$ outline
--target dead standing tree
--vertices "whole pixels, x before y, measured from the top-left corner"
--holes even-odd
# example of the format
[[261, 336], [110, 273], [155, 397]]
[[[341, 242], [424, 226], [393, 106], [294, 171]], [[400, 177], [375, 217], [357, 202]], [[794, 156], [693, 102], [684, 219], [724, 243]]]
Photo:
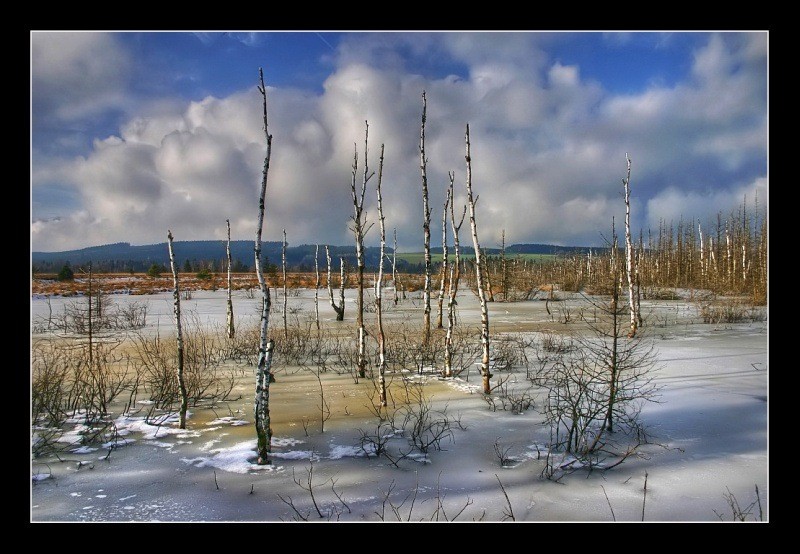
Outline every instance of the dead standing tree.
[[326, 244], [327, 276], [327, 281], [330, 303], [336, 314], [336, 321], [343, 321], [344, 317], [344, 311], [345, 307], [344, 296], [346, 284], [346, 277], [345, 262], [344, 258], [340, 257], [340, 299], [338, 307], [334, 299], [332, 281], [331, 258], [328, 246]]
[[454, 182], [455, 174], [451, 172], [449, 175], [450, 181], [448, 192], [448, 196], [451, 200], [450, 207], [450, 220], [453, 232], [454, 250], [454, 262], [450, 269], [448, 307], [448, 326], [445, 341], [445, 366], [444, 377], [453, 377], [452, 369], [453, 349], [453, 333], [456, 322], [455, 308], [456, 304], [456, 299], [460, 277], [460, 250], [459, 233], [466, 214], [467, 206], [464, 205], [461, 217], [457, 226], [455, 222], [454, 207]]
[[234, 338], [235, 334], [234, 319], [232, 297], [232, 261], [230, 245], [230, 223], [229, 219], [226, 219], [227, 231], [226, 253], [227, 259], [227, 304], [226, 325], [228, 338]]
[[427, 107], [425, 90], [422, 93], [423, 107], [421, 120], [420, 141], [420, 164], [422, 184], [423, 212], [424, 250], [424, 273], [423, 304], [424, 314], [423, 347], [427, 347], [430, 336], [430, 316], [431, 308], [430, 304], [431, 288], [431, 264], [430, 241], [430, 221], [431, 211], [429, 206], [428, 193], [425, 148], [426, 109]]
[[387, 406], [387, 399], [385, 378], [386, 356], [386, 349], [382, 318], [382, 305], [383, 267], [386, 240], [384, 218], [382, 203], [381, 187], [384, 158], [384, 146], [382, 143], [379, 163], [377, 187], [377, 203], [380, 237], [380, 256], [378, 276], [375, 287], [375, 305], [378, 327], [378, 340], [379, 352], [378, 375], [378, 386], [380, 406], [383, 407]]
[[173, 275], [173, 285], [174, 313], [176, 328], [177, 356], [177, 377], [180, 393], [180, 429], [186, 429], [186, 415], [188, 403], [187, 387], [184, 378], [184, 348], [181, 321], [180, 299], [179, 282], [173, 247], [173, 236], [170, 229], [168, 231], [168, 244], [171, 270]]
[[272, 433], [269, 408], [269, 386], [272, 379], [271, 365], [274, 346], [274, 342], [267, 337], [271, 303], [269, 287], [266, 282], [261, 262], [262, 236], [265, 208], [265, 200], [271, 154], [272, 138], [268, 130], [267, 101], [266, 90], [263, 78], [263, 69], [259, 69], [260, 84], [258, 88], [263, 98], [263, 126], [267, 142], [259, 201], [259, 211], [254, 250], [255, 266], [262, 297], [262, 306], [260, 324], [260, 336], [254, 408], [255, 424], [257, 439], [258, 465], [270, 464], [271, 441]]
[[639, 318], [637, 314], [637, 305], [635, 295], [635, 275], [636, 271], [634, 263], [634, 249], [632, 244], [630, 222], [630, 186], [631, 160], [626, 152], [626, 161], [627, 167], [626, 176], [623, 180], [625, 205], [626, 209], [625, 222], [626, 264], [629, 297], [630, 317], [630, 331], [628, 336], [631, 338], [635, 337], [637, 330]]
[[368, 122], [365, 120], [365, 137], [364, 170], [360, 193], [356, 189], [356, 184], [358, 169], [358, 158], [357, 147], [355, 148], [352, 172], [351, 190], [354, 208], [354, 213], [351, 217], [352, 223], [351, 229], [355, 236], [357, 260], [357, 325], [358, 343], [357, 364], [358, 376], [362, 378], [366, 377], [366, 368], [367, 364], [366, 353], [366, 331], [363, 318], [364, 310], [364, 271], [365, 267], [364, 252], [364, 238], [372, 225], [366, 226], [366, 215], [363, 210], [367, 183], [374, 173], [370, 174], [368, 166]]
[[445, 291], [448, 274], [448, 257], [447, 234], [447, 222], [448, 206], [451, 200], [451, 195], [452, 191], [448, 187], [446, 198], [443, 209], [442, 222], [442, 248], [443, 254], [441, 269], [441, 278], [438, 302], [437, 329], [443, 328], [443, 304], [445, 295]]
[[394, 304], [397, 305], [398, 301], [398, 296], [396, 268], [396, 262], [397, 240], [397, 235], [396, 228], [394, 228], [393, 233], [393, 245], [392, 268], [392, 275], [394, 294]]
[[283, 229], [282, 256], [282, 269], [283, 291], [283, 316], [284, 338], [288, 340], [287, 306], [288, 299], [287, 292], [287, 278], [286, 255], [287, 242], [285, 229]]
[[319, 293], [320, 285], [321, 281], [320, 276], [318, 259], [319, 253], [319, 246], [317, 243], [315, 250], [315, 294], [314, 298], [315, 306], [315, 322], [317, 330], [321, 329], [320, 328], [319, 311]]
[[472, 181], [469, 124], [467, 124], [465, 135], [466, 152], [465, 156], [466, 164], [467, 205], [469, 209], [471, 229], [475, 256], [476, 282], [481, 309], [481, 335], [482, 351], [481, 372], [483, 383], [483, 391], [486, 395], [491, 393], [489, 363], [490, 359], [489, 350], [489, 319], [486, 296], [483, 285], [483, 257], [479, 242], [475, 214], [475, 206], [479, 198], [473, 196]]

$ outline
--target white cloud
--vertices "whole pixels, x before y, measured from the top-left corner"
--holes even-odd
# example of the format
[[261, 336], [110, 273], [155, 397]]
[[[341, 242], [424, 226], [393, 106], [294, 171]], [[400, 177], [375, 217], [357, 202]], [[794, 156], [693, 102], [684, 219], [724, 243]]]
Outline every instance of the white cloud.
[[[456, 171], [456, 202], [464, 202], [464, 126], [471, 123], [474, 189], [479, 196], [478, 222], [485, 246], [499, 244], [501, 229], [506, 229], [507, 242], [551, 242], [559, 244], [600, 244], [614, 214], [622, 216], [621, 184], [627, 151], [633, 159], [634, 226], [656, 224], [659, 218], [707, 216], [724, 206], [736, 206], [745, 192], [760, 188], [760, 202], [766, 203], [766, 178], [744, 187], [730, 185], [737, 171], [759, 164], [766, 151], [765, 38], [762, 34], [742, 37], [714, 36], [697, 52], [691, 79], [672, 87], [653, 87], [637, 95], [612, 96], [597, 83], [583, 81], [579, 67], [547, 62], [537, 36], [487, 33], [476, 35], [355, 35], [341, 43], [336, 68], [324, 82], [322, 94], [283, 88], [269, 88], [270, 130], [274, 137], [267, 205], [266, 238], [277, 239], [284, 227], [292, 244], [320, 242], [349, 245], [353, 239], [346, 225], [352, 210], [349, 188], [354, 142], [359, 148], [359, 177], [362, 170], [364, 119], [370, 122], [370, 168], [377, 170], [381, 142], [387, 145], [383, 187], [387, 229], [397, 228], [401, 248], [419, 249], [422, 236], [418, 140], [422, 89], [427, 90], [429, 179], [434, 222], [440, 221], [448, 170]], [[116, 137], [97, 142], [89, 156], [41, 170], [41, 178], [57, 173], [77, 189], [83, 199], [82, 215], [53, 221], [37, 221], [32, 227], [34, 248], [53, 250], [126, 240], [135, 243], [163, 241], [169, 227], [179, 240], [223, 238], [226, 218], [230, 218], [234, 238], [251, 238], [254, 232], [256, 204], [265, 147], [258, 92], [251, 88], [223, 98], [210, 97], [183, 105], [168, 101], [127, 120]], [[468, 75], [434, 79], [408, 71], [401, 56], [379, 64], [381, 53], [400, 45], [419, 57], [434, 51], [468, 65]], [[374, 221], [374, 180], [367, 195], [370, 217]], [[373, 231], [366, 242], [374, 245], [378, 235]]]
[[51, 123], [50, 118], [67, 121], [74, 121], [83, 117], [95, 115], [109, 108], [122, 106], [125, 99], [125, 86], [129, 81], [132, 62], [129, 55], [111, 34], [92, 32], [31, 32], [31, 64], [34, 113], [34, 124]]
[[718, 212], [722, 214], [723, 220], [729, 213], [736, 213], [746, 199], [748, 209], [753, 209], [756, 199], [761, 210], [768, 205], [768, 179], [763, 176], [750, 183], [730, 189], [718, 190], [709, 190], [701, 192], [687, 191], [675, 186], [668, 187], [647, 202], [648, 224], [650, 228], [657, 229], [661, 220], [667, 223], [671, 221], [677, 223], [682, 216], [684, 220], [697, 219], [704, 225], [708, 225]]

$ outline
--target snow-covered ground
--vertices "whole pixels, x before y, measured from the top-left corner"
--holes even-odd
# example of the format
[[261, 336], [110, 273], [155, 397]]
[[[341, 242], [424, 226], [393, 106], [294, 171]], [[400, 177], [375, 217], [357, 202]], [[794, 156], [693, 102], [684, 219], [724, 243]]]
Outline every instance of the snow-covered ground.
[[[732, 492], [743, 508], [754, 501], [757, 484], [765, 521], [769, 516], [768, 429], [768, 327], [766, 322], [720, 325], [702, 324], [691, 301], [643, 301], [659, 360], [655, 381], [662, 387], [659, 403], [646, 403], [641, 414], [652, 442], [612, 471], [575, 472], [556, 483], [539, 477], [545, 462], [538, 456], [549, 436], [535, 407], [518, 416], [508, 411], [490, 411], [473, 386], [480, 381], [474, 368], [468, 380], [443, 381], [425, 377], [423, 387], [435, 408], [460, 416], [461, 426], [436, 450], [400, 461], [397, 468], [385, 458], [368, 456], [358, 445], [359, 430], [375, 424], [364, 408], [372, 385], [366, 379], [357, 384], [347, 375], [326, 374], [322, 377], [333, 414], [320, 434], [317, 380], [307, 372], [279, 371], [272, 392], [275, 437], [273, 466], [255, 466], [255, 433], [252, 422], [252, 369], [237, 387], [243, 399], [210, 409], [193, 409], [184, 432], [172, 417], [156, 427], [144, 423], [143, 414], [116, 417], [120, 447], [108, 454], [108, 445], [79, 445], [80, 420], [68, 424], [61, 461], [52, 458], [32, 460], [31, 519], [35, 521], [197, 521], [290, 520], [298, 515], [280, 496], [311, 521], [320, 520], [309, 494], [294, 481], [305, 485], [310, 468], [315, 499], [325, 519], [368, 521], [414, 519], [502, 520], [508, 508], [497, 478], [505, 486], [516, 521], [613, 520], [641, 520], [644, 482], [647, 474], [646, 521], [718, 521], [715, 510], [730, 520], [731, 514], [723, 494]], [[580, 332], [581, 322], [560, 323], [551, 302], [549, 316], [542, 301], [490, 304], [490, 321], [496, 331]], [[225, 322], [224, 290], [197, 292], [183, 306], [207, 325]], [[147, 297], [113, 296], [113, 302], [148, 301], [148, 328], [171, 332], [171, 295], [161, 294]], [[476, 298], [469, 292], [459, 297], [462, 325], [480, 321]], [[410, 298], [385, 314], [391, 320], [422, 316], [418, 301]], [[349, 302], [345, 322], [337, 324], [323, 294], [319, 308], [325, 325], [354, 326], [354, 307]], [[256, 317], [259, 302], [240, 293], [234, 298], [238, 318]], [[313, 313], [313, 289], [288, 300], [302, 319]], [[511, 463], [502, 468], [492, 446], [497, 442], [510, 448]], [[48, 316], [46, 301], [32, 299], [32, 319]], [[575, 295], [564, 295], [576, 313], [584, 303]], [[53, 312], [74, 299], [51, 299]], [[274, 330], [283, 325], [279, 310], [271, 321]], [[402, 447], [406, 439], [396, 435], [389, 444]], [[300, 422], [304, 415], [310, 421], [307, 437]], [[525, 383], [525, 370], [515, 373], [518, 383]]]

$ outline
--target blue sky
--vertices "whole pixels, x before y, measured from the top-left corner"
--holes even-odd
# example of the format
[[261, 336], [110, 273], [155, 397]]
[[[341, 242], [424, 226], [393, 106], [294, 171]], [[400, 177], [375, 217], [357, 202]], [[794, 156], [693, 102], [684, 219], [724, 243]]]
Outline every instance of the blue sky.
[[276, 240], [285, 226], [291, 243], [349, 244], [349, 176], [354, 141], [362, 142], [364, 119], [370, 119], [371, 152], [386, 142], [385, 202], [388, 228], [397, 227], [401, 249], [420, 250], [421, 208], [417, 142], [422, 89], [428, 92], [428, 155], [434, 207], [443, 202], [448, 170], [456, 171], [457, 201], [463, 203], [463, 129], [471, 123], [476, 193], [482, 194], [477, 219], [486, 245], [493, 246], [505, 228], [508, 241], [600, 245], [613, 216], [623, 213], [620, 190], [627, 151], [633, 160], [634, 226], [655, 227], [660, 219], [700, 218], [703, 223], [758, 193], [761, 206], [768, 205], [767, 156], [767, 33], [338, 33], [328, 32], [32, 33], [31, 37], [32, 247], [36, 250], [57, 250], [124, 241], [136, 244], [164, 241], [168, 227], [179, 240], [222, 238], [229, 218], [235, 238], [252, 238], [264, 143], [255, 86], [259, 67], [263, 67], [268, 87], [274, 154], [266, 224], [266, 237]]

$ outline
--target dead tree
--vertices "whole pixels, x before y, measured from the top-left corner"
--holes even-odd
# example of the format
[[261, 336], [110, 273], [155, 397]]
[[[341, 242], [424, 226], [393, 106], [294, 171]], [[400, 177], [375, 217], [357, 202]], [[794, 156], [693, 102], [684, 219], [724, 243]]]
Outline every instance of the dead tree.
[[423, 346], [427, 347], [430, 335], [430, 316], [431, 308], [430, 304], [431, 288], [431, 265], [430, 242], [430, 219], [431, 211], [429, 207], [427, 179], [427, 174], [426, 170], [427, 160], [425, 154], [425, 141], [426, 107], [427, 107], [425, 90], [422, 94], [423, 106], [421, 121], [420, 140], [420, 164], [422, 183], [423, 213], [424, 248], [424, 274], [423, 303], [424, 315]]
[[503, 293], [503, 301], [506, 302], [508, 301], [508, 285], [507, 266], [505, 252], [505, 230], [503, 228], [501, 238], [501, 250], [500, 254], [501, 258], [501, 286]]
[[263, 70], [259, 68], [260, 84], [259, 89], [263, 99], [263, 126], [267, 142], [259, 201], [259, 211], [254, 248], [255, 268], [262, 296], [262, 306], [260, 324], [260, 336], [255, 397], [254, 406], [255, 425], [257, 437], [258, 464], [263, 465], [271, 463], [269, 457], [271, 450], [271, 441], [272, 433], [269, 408], [269, 386], [272, 379], [271, 365], [274, 346], [274, 342], [267, 337], [271, 303], [269, 287], [266, 282], [261, 262], [262, 236], [265, 208], [265, 200], [271, 154], [272, 138], [268, 130], [267, 101], [266, 90], [263, 78]]
[[627, 171], [625, 180], [623, 178], [625, 204], [626, 208], [625, 225], [626, 257], [626, 267], [629, 295], [630, 317], [630, 328], [629, 337], [632, 338], [636, 335], [638, 324], [638, 319], [636, 310], [635, 291], [635, 276], [634, 249], [632, 244], [630, 224], [630, 184], [631, 160], [626, 152]]
[[475, 213], [475, 206], [479, 197], [473, 197], [471, 164], [470, 145], [469, 124], [467, 124], [465, 136], [466, 152], [465, 156], [466, 164], [467, 203], [470, 215], [470, 222], [475, 256], [476, 282], [481, 309], [481, 335], [482, 351], [481, 372], [483, 383], [483, 391], [485, 395], [491, 393], [489, 363], [490, 359], [489, 350], [489, 319], [486, 296], [483, 285], [483, 263], [481, 250], [478, 237]]
[[328, 246], [326, 244], [327, 276], [327, 280], [330, 303], [336, 314], [336, 321], [343, 321], [345, 308], [344, 295], [346, 284], [346, 279], [345, 262], [344, 258], [340, 257], [340, 299], [338, 307], [334, 299], [332, 281], [331, 258]]
[[450, 271], [448, 305], [448, 326], [445, 341], [445, 366], [444, 377], [452, 377], [453, 339], [453, 334], [456, 321], [455, 307], [457, 303], [456, 299], [460, 277], [460, 251], [459, 232], [464, 220], [468, 206], [464, 205], [459, 223], [456, 226], [454, 211], [454, 179], [455, 175], [452, 171], [449, 175], [450, 183], [448, 191], [448, 195], [451, 199], [450, 208], [450, 220], [453, 232], [454, 250], [454, 262], [451, 266]]
[[385, 338], [382, 320], [382, 308], [381, 304], [382, 298], [383, 274], [385, 246], [385, 229], [381, 190], [382, 174], [384, 159], [384, 146], [382, 143], [379, 163], [377, 187], [377, 204], [380, 238], [380, 255], [378, 275], [375, 287], [375, 305], [378, 327], [378, 345], [379, 349], [378, 378], [378, 387], [380, 406], [384, 408], [387, 404], [386, 386], [385, 381], [386, 351]]
[[319, 245], [317, 243], [315, 250], [315, 294], [314, 298], [315, 304], [315, 321], [317, 330], [321, 329], [320, 328], [319, 309], [319, 292], [321, 280], [320, 279], [320, 274], [318, 264], [319, 249]]
[[288, 339], [287, 309], [288, 296], [287, 295], [287, 278], [286, 255], [287, 242], [286, 237], [286, 229], [283, 229], [282, 256], [282, 268], [283, 290], [283, 317], [284, 339]]
[[396, 228], [394, 228], [393, 233], [393, 245], [392, 268], [392, 275], [394, 294], [394, 304], [397, 305], [398, 301], [397, 283], [396, 266], [397, 235]]
[[356, 146], [352, 170], [351, 190], [354, 208], [354, 213], [351, 217], [352, 223], [351, 229], [355, 236], [357, 260], [357, 335], [358, 345], [357, 364], [358, 376], [363, 379], [366, 375], [367, 360], [366, 355], [366, 331], [363, 320], [364, 306], [364, 271], [365, 267], [364, 252], [364, 238], [370, 227], [366, 225], [366, 215], [363, 210], [365, 193], [368, 180], [375, 174], [369, 174], [368, 161], [368, 122], [365, 121], [365, 137], [364, 170], [360, 193], [356, 189], [356, 184], [358, 168], [358, 155]]
[[451, 198], [451, 191], [448, 187], [446, 198], [443, 209], [442, 222], [442, 246], [443, 256], [441, 270], [441, 278], [438, 302], [437, 327], [439, 329], [443, 328], [443, 304], [445, 293], [445, 287], [447, 279], [448, 265], [447, 229], [447, 218], [448, 208]]
[[483, 265], [485, 273], [486, 281], [486, 292], [488, 292], [487, 302], [495, 302], [494, 297], [492, 284], [490, 275], [489, 258], [484, 248], [483, 255], [484, 261]]
[[229, 219], [226, 219], [227, 231], [226, 253], [227, 257], [227, 313], [226, 320], [227, 334], [229, 338], [234, 338], [235, 334], [234, 319], [232, 297], [232, 262], [230, 244], [230, 224]]
[[180, 429], [186, 429], [186, 415], [188, 403], [188, 397], [186, 384], [184, 378], [184, 348], [181, 322], [180, 299], [178, 272], [173, 249], [173, 236], [170, 229], [168, 231], [168, 240], [170, 263], [173, 276], [173, 285], [174, 313], [176, 328], [177, 356], [177, 377], [180, 393]]

